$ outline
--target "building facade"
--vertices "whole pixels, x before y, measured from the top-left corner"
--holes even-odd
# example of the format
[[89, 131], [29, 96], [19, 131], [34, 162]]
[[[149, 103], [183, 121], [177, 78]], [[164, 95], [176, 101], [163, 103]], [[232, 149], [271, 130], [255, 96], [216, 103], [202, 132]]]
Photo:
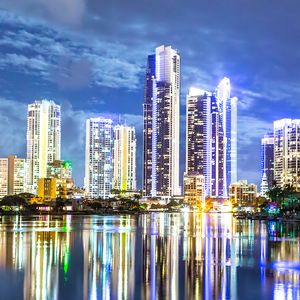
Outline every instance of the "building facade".
[[18, 157], [13, 155], [8, 157], [8, 195], [12, 195], [17, 194], [24, 193], [28, 191], [28, 172], [29, 174], [28, 164], [27, 160], [23, 158], [16, 158]]
[[114, 127], [114, 135], [113, 158], [113, 189], [124, 191], [132, 191], [136, 190], [136, 143], [135, 128], [123, 125], [118, 125]]
[[27, 192], [28, 168], [27, 159], [17, 158], [17, 156], [12, 155], [6, 158], [0, 158], [0, 197], [8, 195], [13, 195]]
[[261, 140], [261, 174], [262, 178], [261, 185], [261, 194], [263, 195], [273, 186], [274, 182], [274, 137], [273, 132], [266, 134]]
[[53, 178], [66, 179], [72, 180], [72, 164], [70, 161], [58, 160], [54, 160], [53, 162], [48, 164], [47, 171], [47, 177], [50, 178], [55, 177]]
[[254, 184], [250, 184], [245, 180], [241, 180], [239, 181], [231, 184], [229, 190], [229, 194], [232, 205], [243, 206], [253, 205], [257, 196], [257, 186]]
[[145, 196], [173, 196], [181, 194], [179, 183], [179, 148], [180, 98], [180, 57], [177, 51], [171, 47], [159, 46], [156, 50], [154, 55], [148, 56], [143, 111], [144, 109], [143, 154], [144, 152], [143, 169], [143, 192]]
[[281, 119], [273, 123], [274, 127], [274, 179], [277, 185], [282, 186], [289, 184], [293, 185], [299, 192], [300, 188], [300, 119]]
[[198, 175], [200, 174], [196, 172], [194, 173], [190, 173], [189, 175], [185, 174], [184, 177], [184, 202], [187, 203], [192, 206], [200, 206], [205, 201], [204, 192], [204, 176], [202, 175]]
[[37, 192], [38, 180], [40, 178], [45, 178], [47, 174], [47, 166], [55, 160], [60, 160], [61, 152], [61, 107], [52, 101], [44, 100], [40, 100], [28, 105], [27, 126], [27, 157], [29, 165], [29, 188], [33, 194]]
[[8, 158], [0, 158], [0, 198], [4, 197], [4, 196], [8, 195]]
[[223, 174], [224, 182], [224, 196], [227, 197], [228, 193], [228, 188], [231, 183], [237, 181], [237, 97], [231, 97], [231, 87], [229, 78], [224, 77], [219, 84], [216, 90], [216, 95], [218, 110], [220, 115], [224, 137], [223, 143], [224, 151], [223, 150], [224, 160]]
[[193, 88], [190, 89], [186, 99], [186, 175], [197, 173], [204, 176], [204, 193], [205, 197], [209, 196], [221, 198], [227, 198], [229, 183], [236, 178], [237, 174], [236, 167], [236, 153], [237, 149], [236, 140], [236, 133], [237, 111], [236, 106], [237, 102], [237, 98], [230, 98], [230, 87], [228, 79], [222, 81], [218, 88], [216, 94], [199, 89]]
[[102, 198], [106, 199], [110, 196], [112, 188], [113, 170], [112, 166], [113, 144], [113, 123], [111, 119], [99, 117], [100, 118], [91, 118], [86, 121], [86, 146], [85, 169], [85, 187], [87, 194], [90, 198]]

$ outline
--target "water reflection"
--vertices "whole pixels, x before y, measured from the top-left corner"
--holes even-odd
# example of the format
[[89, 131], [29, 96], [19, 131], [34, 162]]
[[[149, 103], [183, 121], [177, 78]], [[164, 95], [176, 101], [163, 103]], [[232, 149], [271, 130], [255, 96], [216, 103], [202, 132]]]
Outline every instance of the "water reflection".
[[300, 232], [297, 223], [283, 223], [236, 220], [229, 214], [169, 214], [160, 213], [138, 216], [107, 216], [83, 217], [75, 216], [53, 217], [46, 216], [36, 217], [2, 217], [0, 224], [0, 275], [1, 299], [231, 299], [300, 299], [300, 240]]

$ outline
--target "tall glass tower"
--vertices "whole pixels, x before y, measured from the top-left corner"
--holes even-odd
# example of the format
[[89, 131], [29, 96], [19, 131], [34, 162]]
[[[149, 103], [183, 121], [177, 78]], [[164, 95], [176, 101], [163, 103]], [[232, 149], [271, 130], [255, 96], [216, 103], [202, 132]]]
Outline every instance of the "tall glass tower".
[[61, 152], [61, 107], [52, 101], [44, 100], [40, 100], [28, 105], [27, 126], [27, 156], [29, 167], [28, 188], [30, 192], [37, 193], [38, 178], [45, 178], [47, 175], [47, 166], [55, 160], [60, 160]]
[[274, 178], [274, 137], [273, 132], [266, 134], [261, 140], [261, 174], [262, 178], [261, 185], [261, 193], [264, 194], [273, 186]]
[[219, 84], [216, 90], [216, 96], [219, 110], [221, 118], [222, 126], [224, 134], [224, 154], [223, 152], [225, 162], [223, 171], [224, 175], [224, 196], [227, 197], [228, 195], [228, 189], [230, 184], [237, 182], [237, 97], [231, 97], [231, 90], [230, 81], [228, 77], [224, 77]]
[[208, 92], [199, 89], [191, 88], [187, 96], [186, 111], [186, 175], [196, 174], [204, 176], [204, 184], [205, 196], [224, 197], [228, 197], [228, 190], [230, 183], [237, 181], [237, 98], [230, 98], [230, 82], [228, 78], [224, 78], [218, 86], [215, 93]]
[[91, 118], [86, 121], [86, 146], [85, 169], [85, 188], [89, 197], [94, 198], [100, 198], [107, 199], [111, 193], [113, 173], [112, 166], [113, 137], [113, 124], [112, 120], [99, 117], [100, 118]]
[[143, 145], [144, 149], [143, 174], [143, 192], [145, 196], [172, 196], [180, 194], [179, 179], [179, 145], [180, 91], [180, 57], [177, 51], [170, 46], [163, 46], [157, 47], [154, 55], [148, 56], [144, 98], [144, 136]]
[[224, 193], [224, 132], [223, 132], [221, 116], [218, 107], [216, 96], [214, 93], [208, 92], [198, 89], [191, 88], [187, 96], [186, 115], [186, 169], [185, 176], [198, 175], [204, 175], [204, 196], [210, 196], [223, 197]]

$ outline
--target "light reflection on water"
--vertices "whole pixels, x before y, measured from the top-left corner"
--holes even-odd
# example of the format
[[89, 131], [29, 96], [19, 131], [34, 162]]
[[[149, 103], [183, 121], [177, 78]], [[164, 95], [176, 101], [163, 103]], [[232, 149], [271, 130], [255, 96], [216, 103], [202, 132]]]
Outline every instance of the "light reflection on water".
[[229, 214], [170, 214], [159, 213], [137, 216], [126, 215], [120, 216], [72, 216], [52, 217], [48, 216], [26, 217], [2, 217], [0, 224], [0, 299], [163, 299], [300, 299], [300, 230], [297, 223], [283, 223], [236, 220]]

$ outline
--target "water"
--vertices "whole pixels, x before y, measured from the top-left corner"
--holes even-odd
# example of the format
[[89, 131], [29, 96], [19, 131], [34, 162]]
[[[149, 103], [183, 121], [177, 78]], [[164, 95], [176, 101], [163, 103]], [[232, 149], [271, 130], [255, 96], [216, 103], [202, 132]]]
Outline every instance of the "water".
[[2, 217], [0, 224], [0, 299], [163, 299], [288, 299], [300, 299], [300, 226], [296, 223], [283, 223], [236, 220], [229, 214], [198, 214], [188, 213], [176, 214], [157, 213], [139, 216], [72, 216]]

